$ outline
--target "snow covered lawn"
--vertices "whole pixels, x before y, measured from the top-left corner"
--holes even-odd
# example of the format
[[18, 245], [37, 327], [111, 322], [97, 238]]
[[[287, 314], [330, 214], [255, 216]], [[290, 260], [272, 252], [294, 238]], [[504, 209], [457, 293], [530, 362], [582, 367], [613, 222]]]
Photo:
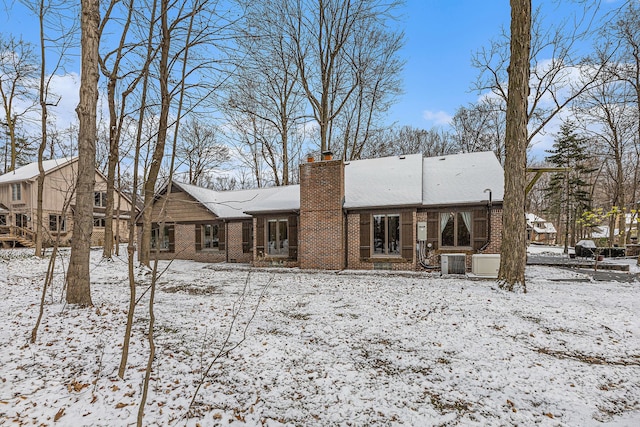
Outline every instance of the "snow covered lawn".
[[[161, 277], [155, 305], [157, 353], [145, 414], [145, 425], [416, 425], [544, 425], [553, 426], [640, 425], [640, 283], [592, 282], [580, 273], [541, 267], [527, 268], [529, 294], [513, 294], [499, 290], [494, 282], [424, 274], [389, 274], [378, 272], [304, 272], [297, 270], [253, 270], [240, 266], [174, 261]], [[101, 262], [99, 250], [92, 253], [92, 309], [69, 308], [62, 301], [63, 266], [61, 262], [54, 289], [49, 294], [36, 345], [28, 341], [36, 316], [47, 261], [31, 257], [31, 251], [4, 250], [0, 252], [0, 314], [4, 320], [0, 333], [0, 424], [117, 426], [135, 424], [148, 349], [145, 333], [148, 322], [148, 292], [138, 304], [126, 380], [117, 379], [129, 292], [124, 258]], [[202, 375], [231, 332], [228, 346], [240, 345], [220, 358], [203, 380]], [[196, 400], [195, 415], [186, 419], [187, 408], [199, 381], [204, 383]], [[147, 289], [148, 277], [139, 269], [138, 296]]]

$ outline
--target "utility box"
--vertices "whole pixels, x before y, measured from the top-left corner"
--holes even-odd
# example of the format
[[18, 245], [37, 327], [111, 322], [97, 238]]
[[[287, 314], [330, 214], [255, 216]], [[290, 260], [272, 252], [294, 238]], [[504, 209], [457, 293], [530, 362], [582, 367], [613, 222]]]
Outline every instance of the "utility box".
[[427, 223], [425, 222], [418, 222], [417, 225], [417, 240], [420, 241], [426, 241], [427, 239]]
[[497, 278], [498, 276], [500, 264], [500, 254], [472, 254], [472, 273], [477, 276], [489, 278]]
[[441, 254], [441, 274], [466, 274], [466, 255], [463, 253], [453, 253], [451, 254]]

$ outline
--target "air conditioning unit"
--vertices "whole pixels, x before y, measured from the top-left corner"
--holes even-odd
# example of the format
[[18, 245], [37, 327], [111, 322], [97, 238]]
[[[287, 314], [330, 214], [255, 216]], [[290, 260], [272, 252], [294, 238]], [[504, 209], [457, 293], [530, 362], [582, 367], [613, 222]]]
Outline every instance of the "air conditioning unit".
[[466, 254], [441, 254], [441, 274], [466, 274]]
[[499, 270], [500, 264], [500, 254], [473, 254], [472, 257], [472, 274], [483, 277], [492, 278], [497, 278]]

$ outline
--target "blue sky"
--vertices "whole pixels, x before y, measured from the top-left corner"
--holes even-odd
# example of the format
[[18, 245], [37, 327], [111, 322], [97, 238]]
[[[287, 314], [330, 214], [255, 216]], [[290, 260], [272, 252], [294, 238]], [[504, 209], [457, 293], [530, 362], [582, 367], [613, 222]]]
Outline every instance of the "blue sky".
[[[400, 12], [402, 20], [398, 23], [405, 29], [405, 45], [399, 55], [407, 62], [402, 75], [404, 92], [389, 112], [388, 122], [428, 129], [437, 126], [444, 126], [459, 107], [476, 101], [479, 95], [470, 89], [479, 71], [471, 66], [471, 55], [501, 33], [501, 27], [509, 27], [510, 9], [509, 0], [406, 0], [406, 4]], [[2, 33], [23, 34], [26, 39], [37, 42], [37, 23], [34, 17], [18, 12], [25, 9], [20, 3], [10, 0], [4, 0], [0, 5], [0, 26]], [[546, 16], [555, 20], [565, 18], [582, 6], [577, 0], [533, 0], [533, 7], [543, 4]], [[72, 87], [77, 81], [77, 74], [72, 80], [59, 83], [77, 92], [67, 98], [70, 119], [75, 119], [74, 109], [78, 90]], [[604, 10], [619, 6], [625, 0], [603, 0], [602, 6]], [[545, 145], [550, 146], [548, 140]]]
[[469, 89], [478, 75], [478, 71], [471, 66], [471, 58], [473, 53], [483, 46], [487, 45], [489, 40], [499, 34], [502, 26], [509, 26], [510, 8], [508, 0], [407, 0], [404, 12], [406, 43], [401, 55], [406, 61], [403, 77], [404, 85], [404, 93], [397, 104], [391, 109], [390, 118], [398, 123], [428, 129], [454, 114], [458, 107], [475, 101], [478, 96]]

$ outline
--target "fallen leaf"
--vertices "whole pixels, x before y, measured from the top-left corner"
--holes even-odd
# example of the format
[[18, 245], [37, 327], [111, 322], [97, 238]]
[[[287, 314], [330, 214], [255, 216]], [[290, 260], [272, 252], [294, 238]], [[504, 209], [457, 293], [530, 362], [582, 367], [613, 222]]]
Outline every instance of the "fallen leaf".
[[54, 417], [54, 422], [56, 422], [64, 415], [65, 409], [63, 408], [61, 408], [56, 414]]
[[115, 408], [118, 409], [124, 408], [125, 407], [129, 405], [126, 404], [121, 402], [117, 404], [116, 404]]
[[544, 415], [552, 419], [554, 418], [554, 415], [551, 413], [545, 413]]

